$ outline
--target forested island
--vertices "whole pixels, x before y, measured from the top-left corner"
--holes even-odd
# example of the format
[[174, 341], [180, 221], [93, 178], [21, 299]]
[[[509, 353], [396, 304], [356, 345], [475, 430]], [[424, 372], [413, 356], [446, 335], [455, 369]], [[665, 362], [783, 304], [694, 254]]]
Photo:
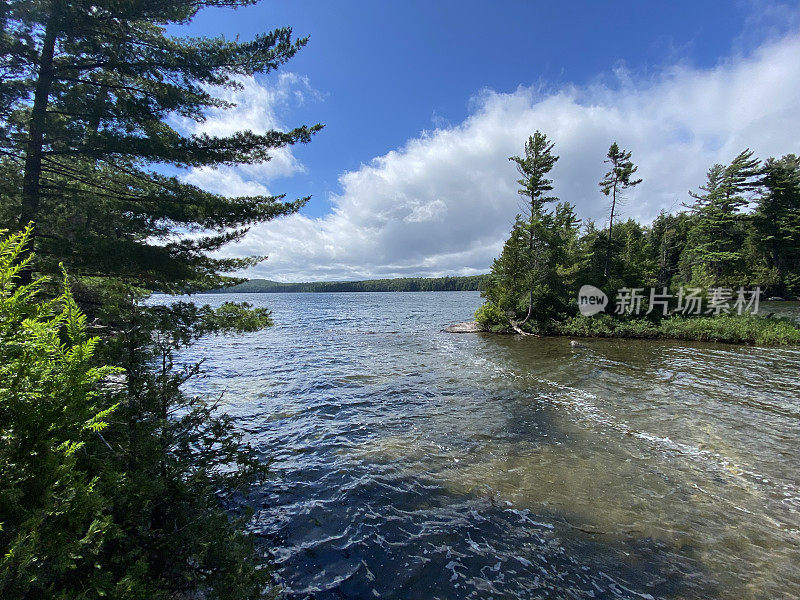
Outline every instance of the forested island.
[[[527, 216], [518, 215], [500, 256], [495, 260], [483, 294], [487, 302], [476, 311], [476, 322], [489, 331], [583, 336], [672, 338], [768, 344], [800, 344], [800, 326], [789, 319], [769, 319], [755, 314], [760, 296], [797, 299], [800, 294], [800, 159], [793, 154], [761, 161], [747, 148], [727, 163], [709, 167], [705, 184], [690, 194], [684, 210], [672, 215], [662, 211], [650, 225], [630, 219], [616, 223], [625, 193], [641, 183], [631, 153], [612, 143], [604, 160], [611, 167], [599, 183], [598, 200], [608, 203], [608, 227], [600, 228], [592, 221], [582, 222], [571, 203], [559, 201], [553, 192], [556, 184], [548, 175], [559, 158], [554, 152], [554, 143], [538, 131], [525, 142], [524, 155], [509, 157], [519, 171], [519, 193], [530, 207]], [[584, 285], [596, 286], [607, 298], [618, 300], [613, 314], [578, 316], [578, 291]], [[686, 301], [691, 294], [695, 301], [688, 311]]]
[[429, 278], [416, 277], [406, 278], [381, 279], [358, 281], [283, 283], [262, 279], [253, 279], [225, 288], [215, 289], [212, 293], [252, 293], [321, 292], [405, 292], [438, 291], [476, 291], [482, 289], [487, 279], [487, 275]]

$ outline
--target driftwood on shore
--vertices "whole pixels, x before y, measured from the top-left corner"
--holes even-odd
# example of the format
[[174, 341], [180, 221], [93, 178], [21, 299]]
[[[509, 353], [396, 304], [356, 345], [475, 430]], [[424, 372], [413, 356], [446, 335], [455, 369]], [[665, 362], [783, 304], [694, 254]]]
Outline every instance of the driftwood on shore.
[[[469, 322], [465, 322], [452, 324], [444, 328], [442, 331], [449, 333], [473, 333], [488, 332], [475, 321]], [[509, 325], [514, 332], [520, 335], [526, 336], [541, 337], [536, 334], [530, 333], [525, 331], [520, 328], [518, 323], [510, 320]]]
[[510, 326], [518, 335], [528, 336], [541, 337], [536, 334], [531, 333], [525, 331], [521, 329], [520, 325], [526, 321], [518, 322], [513, 320], [509, 321]]

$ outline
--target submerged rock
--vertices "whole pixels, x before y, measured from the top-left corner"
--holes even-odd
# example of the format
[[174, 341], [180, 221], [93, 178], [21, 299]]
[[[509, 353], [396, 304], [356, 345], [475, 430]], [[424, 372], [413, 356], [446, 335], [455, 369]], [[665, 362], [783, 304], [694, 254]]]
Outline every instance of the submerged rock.
[[442, 330], [445, 332], [452, 333], [475, 333], [484, 331], [477, 322], [473, 321], [469, 321], [471, 322], [456, 323], [448, 326]]

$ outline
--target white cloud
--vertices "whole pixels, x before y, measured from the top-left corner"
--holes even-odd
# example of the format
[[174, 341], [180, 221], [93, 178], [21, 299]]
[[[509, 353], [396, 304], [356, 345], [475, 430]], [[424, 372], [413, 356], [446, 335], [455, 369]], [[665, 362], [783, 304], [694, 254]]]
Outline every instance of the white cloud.
[[793, 36], [761, 46], [747, 56], [738, 56], [705, 71], [679, 65], [640, 82], [634, 74], [617, 71], [614, 85], [600, 84], [549, 91], [523, 87], [506, 95], [487, 90], [476, 96], [472, 115], [459, 125], [429, 132], [339, 178], [342, 192], [332, 198], [333, 212], [319, 219], [296, 215], [256, 227], [230, 254], [269, 254], [270, 259], [248, 274], [280, 280], [338, 279], [404, 275], [430, 275], [487, 272], [521, 206], [516, 191], [516, 172], [506, 157], [520, 153], [525, 139], [539, 128], [555, 142], [560, 159], [553, 172], [556, 195], [577, 205], [579, 216], [603, 221], [608, 203], [596, 185], [606, 169], [603, 159], [612, 140], [631, 151], [645, 182], [633, 191], [623, 207], [623, 216], [649, 220], [662, 209], [674, 209], [687, 199], [687, 191], [699, 187], [710, 164], [728, 161], [748, 145], [761, 157], [798, 151], [800, 128], [800, 37]]
[[[279, 113], [290, 105], [298, 105], [311, 100], [320, 100], [321, 94], [312, 87], [306, 77], [288, 72], [280, 74], [271, 85], [253, 77], [242, 77], [238, 79], [239, 89], [219, 88], [213, 90], [215, 96], [227, 102], [235, 104], [234, 108], [209, 110], [203, 123], [187, 119], [174, 118], [174, 125], [186, 134], [206, 134], [214, 136], [228, 136], [238, 131], [249, 130], [259, 133], [274, 129], [285, 129], [278, 117]], [[270, 161], [235, 167], [222, 166], [218, 168], [203, 167], [190, 169], [181, 179], [210, 191], [230, 196], [269, 194], [268, 183], [275, 178], [306, 171], [304, 167], [293, 155], [290, 146], [274, 150]]]

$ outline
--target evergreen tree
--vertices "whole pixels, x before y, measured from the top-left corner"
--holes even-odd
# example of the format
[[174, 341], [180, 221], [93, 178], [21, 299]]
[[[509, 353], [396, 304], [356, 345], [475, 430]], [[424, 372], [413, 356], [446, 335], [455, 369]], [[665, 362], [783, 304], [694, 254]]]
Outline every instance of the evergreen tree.
[[559, 158], [552, 153], [554, 145], [547, 139], [546, 135], [537, 130], [528, 140], [525, 145], [525, 157], [513, 156], [508, 159], [514, 162], [521, 177], [517, 181], [521, 187], [517, 192], [525, 198], [529, 209], [530, 219], [527, 224], [528, 232], [528, 256], [529, 260], [528, 273], [529, 282], [528, 287], [529, 293], [527, 313], [520, 323], [526, 323], [533, 315], [537, 288], [543, 290], [553, 272], [552, 265], [552, 249], [550, 245], [550, 232], [547, 227], [552, 223], [552, 216], [545, 209], [546, 204], [558, 199], [547, 195], [553, 189], [552, 182], [547, 176]]
[[576, 253], [576, 262], [579, 272], [579, 278], [582, 283], [596, 284], [602, 281], [603, 276], [605, 249], [604, 237], [593, 219], [588, 219], [584, 224], [584, 229], [583, 234], [579, 236]]
[[742, 152], [727, 166], [716, 164], [708, 171], [706, 184], [700, 188], [700, 192], [689, 192], [695, 201], [690, 207], [694, 217], [694, 226], [690, 232], [682, 262], [685, 281], [703, 287], [742, 285], [746, 283], [744, 247], [751, 218], [741, 212], [749, 203], [745, 194], [759, 187], [759, 161], [752, 158], [752, 153], [749, 149]]
[[580, 267], [580, 244], [579, 233], [581, 221], [577, 216], [574, 205], [568, 202], [559, 202], [554, 212], [554, 234], [551, 246], [554, 257], [557, 277], [553, 283], [557, 295], [561, 297], [568, 293], [577, 292], [578, 285], [583, 282], [579, 281]]
[[572, 205], [566, 202], [557, 204], [554, 210], [547, 210], [545, 205], [558, 199], [547, 194], [552, 190], [552, 181], [546, 176], [559, 158], [552, 154], [553, 144], [538, 130], [525, 144], [526, 157], [511, 157], [521, 175], [519, 193], [526, 198], [530, 213], [527, 221], [518, 214], [515, 224], [499, 258], [495, 260], [483, 293], [487, 301], [476, 313], [477, 322], [493, 330], [506, 330], [510, 327], [519, 332], [547, 330], [552, 320], [569, 311], [568, 294], [574, 290], [580, 269], [579, 253], [581, 248], [578, 233], [579, 221]]
[[717, 162], [707, 171], [705, 184], [700, 187], [698, 192], [688, 192], [695, 201], [688, 207], [693, 220], [693, 226], [688, 233], [686, 246], [680, 260], [682, 277], [682, 282], [707, 287], [713, 283], [710, 279], [710, 272], [717, 269], [717, 261], [729, 259], [731, 254], [720, 254], [720, 240], [714, 236], [718, 233], [715, 228], [719, 220], [717, 216], [724, 195], [723, 188], [725, 166]]
[[679, 261], [686, 244], [686, 239], [690, 225], [691, 218], [687, 213], [669, 214], [662, 210], [653, 222], [648, 231], [648, 252], [654, 268], [649, 278], [658, 287], [670, 286], [672, 279], [679, 271]]
[[[41, 282], [33, 275], [60, 272], [59, 262], [68, 266], [76, 294], [103, 322], [107, 336], [97, 355], [126, 370], [114, 426], [104, 433], [109, 451], [95, 486], [106, 494], [100, 501], [114, 535], [85, 562], [91, 572], [89, 588], [80, 573], [55, 574], [46, 582], [54, 597], [174, 598], [179, 597], [258, 598], [264, 591], [267, 573], [239, 519], [232, 519], [219, 503], [235, 491], [246, 492], [249, 484], [264, 473], [264, 467], [216, 404], [185, 396], [180, 388], [200, 367], [174, 368], [173, 353], [200, 336], [216, 332], [249, 331], [270, 325], [267, 312], [227, 303], [215, 310], [183, 302], [170, 307], [143, 307], [139, 302], [148, 290], [187, 291], [228, 283], [224, 274], [253, 264], [261, 259], [215, 259], [207, 254], [243, 236], [250, 225], [298, 210], [306, 199], [286, 203], [282, 196], [223, 197], [185, 183], [173, 172], [183, 168], [266, 162], [274, 149], [309, 140], [320, 126], [265, 132], [243, 131], [226, 136], [184, 134], [174, 125], [182, 119], [201, 124], [208, 110], [230, 107], [215, 95], [217, 88], [239, 88], [243, 77], [270, 72], [293, 56], [307, 41], [293, 41], [290, 28], [279, 29], [246, 42], [201, 38], [177, 38], [166, 34], [167, 25], [188, 23], [203, 6], [245, 6], [250, 0], [165, 0], [128, 3], [12, 0], [3, 5], [0, 53], [3, 57], [0, 135], [0, 217], [9, 228], [32, 221], [37, 258], [24, 262], [26, 282]], [[59, 548], [36, 549], [39, 563], [59, 559]], [[36, 561], [23, 564], [19, 582], [31, 577]], [[14, 554], [6, 574], [21, 570]], [[52, 400], [71, 410], [64, 398], [56, 394]]]
[[528, 310], [527, 300], [528, 292], [528, 270], [531, 265], [528, 224], [518, 214], [510, 236], [506, 241], [499, 257], [494, 260], [488, 282], [483, 294], [487, 301], [497, 309], [500, 316], [493, 325], [498, 325], [504, 329], [510, 320], [515, 319], [518, 314]]
[[759, 159], [753, 157], [754, 152], [748, 148], [737, 155], [734, 159], [725, 169], [722, 184], [722, 195], [721, 204], [727, 213], [736, 213], [748, 206], [749, 202], [745, 194], [759, 188], [762, 184], [760, 177], [762, 173]]
[[790, 154], [778, 159], [770, 158], [765, 162], [763, 179], [764, 193], [760, 198], [754, 216], [754, 221], [757, 243], [763, 250], [769, 266], [776, 271], [777, 279], [775, 294], [796, 296], [800, 295], [800, 157]]
[[[560, 202], [553, 211], [544, 210], [544, 202], [534, 202], [530, 220], [518, 218], [499, 258], [494, 261], [483, 295], [487, 302], [476, 312], [476, 320], [490, 330], [520, 329], [525, 321], [514, 321], [526, 313], [535, 315], [522, 331], [559, 332], [575, 310], [574, 296], [577, 285], [605, 280], [610, 292], [624, 288], [670, 288], [676, 292], [678, 286], [732, 288], [760, 286], [782, 296], [793, 297], [800, 293], [800, 158], [794, 155], [768, 159], [762, 169], [750, 150], [743, 151], [729, 165], [715, 164], [708, 170], [706, 180], [697, 192], [689, 192], [694, 200], [687, 211], [671, 214], [662, 211], [649, 226], [631, 219], [613, 224], [614, 237], [605, 236], [590, 219], [581, 234], [573, 206]], [[613, 165], [603, 182], [613, 202], [620, 199], [620, 191], [639, 182], [631, 178], [637, 168], [630, 162], [630, 154], [612, 145]], [[752, 196], [761, 191], [754, 213], [746, 211]], [[607, 272], [609, 239], [615, 260]], [[594, 331], [579, 324], [578, 328], [567, 327], [566, 331]], [[527, 196], [536, 186], [532, 184], [520, 191]], [[730, 338], [740, 339], [735, 331]]]
[[611, 168], [599, 183], [602, 192], [607, 196], [611, 196], [612, 200], [610, 212], [607, 245], [604, 270], [604, 278], [608, 278], [612, 251], [613, 226], [617, 203], [622, 200], [624, 191], [641, 183], [643, 179], [631, 179], [638, 169], [631, 161], [631, 152], [620, 149], [616, 142], [613, 142], [609, 149], [605, 162], [610, 164]]
[[227, 281], [219, 274], [249, 266], [259, 259], [213, 259], [207, 254], [243, 236], [250, 225], [298, 210], [306, 199], [286, 203], [282, 196], [224, 197], [185, 183], [165, 169], [254, 163], [268, 160], [273, 149], [307, 141], [321, 126], [301, 127], [288, 131], [242, 131], [226, 136], [182, 134], [175, 122], [203, 122], [207, 109], [231, 107], [214, 93], [221, 88], [239, 88], [242, 77], [268, 73], [292, 57], [308, 40], [293, 40], [291, 29], [284, 27], [242, 43], [221, 38], [180, 38], [166, 34], [168, 24], [187, 24], [201, 8], [212, 6], [236, 7], [251, 4], [252, 0], [164, 0], [127, 3], [117, 1], [11, 0], [4, 5], [0, 51], [4, 63], [0, 141], [4, 173], [2, 214], [8, 227], [33, 222], [37, 255], [34, 271], [55, 272], [62, 261], [75, 277], [117, 278], [147, 287], [175, 291], [217, 286]]
[[648, 250], [648, 229], [633, 219], [628, 219], [617, 224], [617, 242], [619, 246], [619, 263], [613, 273], [621, 287], [646, 287], [653, 284], [653, 274], [656, 268], [654, 258]]

